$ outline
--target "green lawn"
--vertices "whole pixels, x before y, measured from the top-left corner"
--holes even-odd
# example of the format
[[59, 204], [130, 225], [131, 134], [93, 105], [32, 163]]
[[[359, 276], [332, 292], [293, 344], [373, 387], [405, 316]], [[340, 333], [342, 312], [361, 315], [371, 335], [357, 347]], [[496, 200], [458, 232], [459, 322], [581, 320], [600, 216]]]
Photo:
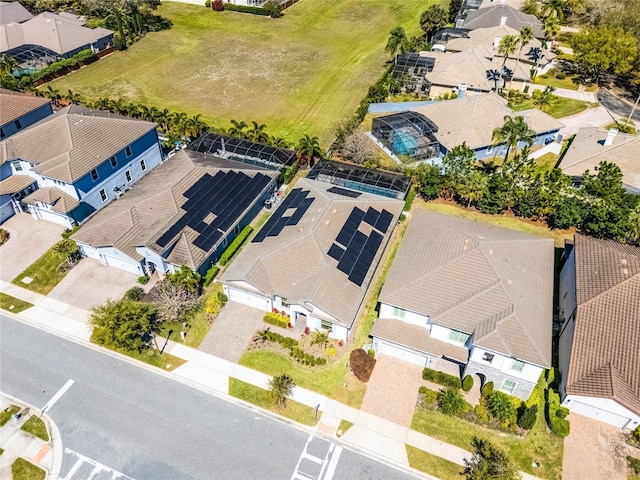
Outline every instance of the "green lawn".
[[14, 297], [4, 293], [0, 292], [0, 308], [4, 309], [16, 314], [21, 312], [33, 306], [33, 304]]
[[[435, 411], [429, 410], [417, 409], [414, 415], [411, 428], [425, 434], [468, 450], [473, 436], [485, 438], [504, 450], [507, 455], [517, 464], [520, 470], [550, 480], [560, 479], [562, 474], [563, 441], [547, 431], [546, 423], [544, 417], [544, 379], [541, 379], [529, 400], [528, 405], [539, 403], [538, 419], [534, 427], [526, 436], [522, 437], [502, 433], [456, 417], [451, 417]], [[538, 462], [541, 467], [533, 469], [532, 462]]]
[[[547, 113], [555, 118], [562, 118], [580, 113], [588, 108], [588, 105], [584, 102], [579, 100], [561, 97], [557, 97], [557, 99], [552, 106], [548, 109]], [[517, 112], [529, 109], [536, 108], [533, 104], [533, 100], [529, 99], [517, 104], [510, 105], [513, 110]]]
[[[19, 286], [41, 294], [46, 296], [66, 275], [68, 270], [64, 268], [66, 260], [63, 256], [50, 249], [13, 280], [12, 283]], [[29, 277], [34, 280], [30, 283], [26, 284], [21, 281], [24, 277]]]
[[344, 435], [353, 425], [353, 423], [349, 421], [342, 419], [339, 424], [338, 429], [341, 433], [340, 435]]
[[13, 480], [44, 480], [46, 477], [46, 472], [41, 468], [22, 458], [17, 458], [11, 467], [12, 476]]
[[0, 427], [4, 426], [11, 418], [11, 416], [19, 411], [20, 409], [17, 405], [12, 405], [6, 409], [2, 411], [0, 411]]
[[22, 426], [21, 429], [41, 439], [46, 442], [50, 441], [49, 440], [49, 435], [47, 431], [46, 426], [43, 421], [39, 418], [35, 416], [31, 416]]
[[305, 133], [319, 136], [324, 148], [332, 139], [331, 126], [338, 120], [352, 114], [370, 86], [377, 80], [390, 56], [383, 51], [390, 31], [398, 25], [404, 26], [408, 36], [420, 34], [419, 18], [423, 11], [438, 0], [411, 2], [403, 0], [313, 0], [301, 2], [286, 10], [285, 16], [277, 20], [229, 11], [214, 12], [203, 7], [175, 2], [164, 2], [157, 12], [173, 21], [172, 29], [147, 35], [124, 52], [117, 52], [52, 83], [52, 87], [66, 93], [68, 88], [89, 98], [107, 97], [134, 100], [150, 106], [184, 111], [190, 115], [202, 112], [204, 121], [226, 127], [231, 119], [260, 122], [267, 125], [267, 132], [296, 141]]
[[536, 172], [543, 174], [544, 173], [553, 169], [555, 166], [560, 156], [554, 153], [550, 152], [535, 159], [536, 167]]
[[[187, 362], [179, 357], [176, 357], [165, 352], [161, 355], [155, 348], [151, 348], [142, 352], [123, 350], [125, 349], [112, 348], [111, 350], [130, 357], [166, 371], [171, 371]], [[160, 344], [160, 339], [158, 339], [159, 347], [162, 348], [162, 344]]]
[[274, 404], [269, 391], [233, 378], [229, 378], [229, 394], [233, 396], [305, 425], [313, 426], [316, 425], [322, 413], [321, 411], [316, 412], [314, 408], [301, 404], [292, 400], [288, 400], [284, 408], [279, 407]]
[[407, 454], [410, 467], [437, 477], [442, 480], [460, 480], [463, 467], [447, 460], [409, 445], [406, 445]]

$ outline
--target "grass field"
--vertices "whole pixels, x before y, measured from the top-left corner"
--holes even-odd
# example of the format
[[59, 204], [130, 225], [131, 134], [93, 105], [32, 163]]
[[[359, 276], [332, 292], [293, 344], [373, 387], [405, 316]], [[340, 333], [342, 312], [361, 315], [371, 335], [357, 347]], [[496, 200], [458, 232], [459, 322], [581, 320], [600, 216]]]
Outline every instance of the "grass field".
[[319, 136], [323, 148], [332, 140], [331, 127], [338, 120], [352, 114], [369, 87], [377, 80], [390, 56], [383, 51], [391, 29], [399, 25], [404, 26], [408, 36], [420, 34], [419, 19], [421, 12], [437, 0], [409, 2], [402, 0], [312, 0], [301, 2], [287, 10], [285, 16], [277, 20], [234, 12], [214, 12], [199, 6], [173, 2], [164, 2], [157, 12], [174, 22], [171, 30], [150, 34], [123, 52], [117, 52], [52, 83], [53, 87], [65, 93], [70, 89], [88, 98], [108, 97], [134, 100], [145, 104], [193, 114], [202, 113], [204, 121], [227, 128], [230, 119], [256, 121], [267, 125], [267, 132], [296, 141], [305, 133]]
[[[551, 106], [546, 113], [555, 118], [562, 118], [568, 116], [577, 114], [582, 112], [588, 108], [588, 106], [585, 102], [571, 98], [557, 97], [556, 101]], [[529, 109], [536, 108], [533, 103], [533, 99], [529, 99], [518, 104], [510, 105], [513, 110], [517, 112]]]
[[460, 480], [464, 467], [409, 445], [406, 445], [407, 456], [409, 462], [409, 466], [416, 469], [434, 476], [442, 480]]
[[[21, 287], [41, 294], [46, 296], [66, 275], [69, 270], [63, 267], [66, 262], [65, 257], [55, 252], [52, 247], [39, 258], [12, 281], [12, 283]], [[33, 278], [31, 283], [23, 283], [22, 278], [27, 277]]]

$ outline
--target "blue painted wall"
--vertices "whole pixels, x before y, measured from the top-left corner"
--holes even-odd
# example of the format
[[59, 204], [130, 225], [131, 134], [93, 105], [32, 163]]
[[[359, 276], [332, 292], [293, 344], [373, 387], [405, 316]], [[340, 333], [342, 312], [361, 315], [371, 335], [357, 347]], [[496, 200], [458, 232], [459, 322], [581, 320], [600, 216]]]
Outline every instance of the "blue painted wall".
[[50, 103], [48, 103], [24, 115], [18, 119], [22, 128], [17, 128], [14, 120], [0, 126], [4, 134], [3, 140], [37, 122], [53, 113]]
[[[504, 156], [506, 152], [506, 145], [501, 145], [493, 147], [489, 145], [474, 150], [476, 160], [482, 160], [496, 156]], [[560, 130], [555, 130], [553, 131], [540, 134], [535, 137], [533, 145], [544, 145], [554, 140]], [[449, 152], [445, 147], [441, 145], [441, 158]], [[519, 149], [525, 148], [526, 144], [525, 142], [521, 142], [518, 146]]]

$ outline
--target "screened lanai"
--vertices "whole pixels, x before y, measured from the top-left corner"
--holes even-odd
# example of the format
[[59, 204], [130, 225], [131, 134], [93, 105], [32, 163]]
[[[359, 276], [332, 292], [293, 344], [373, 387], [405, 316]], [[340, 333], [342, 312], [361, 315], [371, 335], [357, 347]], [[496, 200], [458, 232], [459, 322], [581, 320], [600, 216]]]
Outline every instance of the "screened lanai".
[[394, 63], [394, 67], [392, 71], [392, 78], [400, 82], [405, 91], [410, 92], [418, 92], [429, 93], [430, 83], [427, 79], [426, 75], [433, 70], [435, 63], [435, 58], [423, 56], [415, 52], [408, 53], [396, 56]]
[[438, 130], [436, 125], [425, 116], [415, 112], [407, 111], [374, 118], [372, 124], [372, 135], [386, 147], [397, 155], [404, 155], [412, 157], [418, 160], [424, 160], [439, 157], [440, 145], [434, 134]]

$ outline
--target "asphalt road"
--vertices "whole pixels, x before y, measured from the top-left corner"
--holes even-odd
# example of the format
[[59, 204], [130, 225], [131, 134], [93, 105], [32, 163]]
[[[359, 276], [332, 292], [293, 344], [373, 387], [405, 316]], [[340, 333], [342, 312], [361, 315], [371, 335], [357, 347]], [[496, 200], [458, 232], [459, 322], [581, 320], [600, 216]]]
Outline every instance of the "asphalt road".
[[70, 379], [76, 381], [48, 412], [60, 430], [65, 450], [61, 477], [65, 480], [96, 480], [131, 477], [136, 480], [227, 479], [384, 479], [410, 479], [407, 474], [268, 416], [208, 394], [114, 357], [39, 330], [0, 314], [0, 390], [41, 408]]
[[[597, 92], [596, 96], [599, 102], [610, 111], [618, 115], [622, 118], [626, 119], [632, 111], [633, 105], [626, 102], [615, 96], [603, 87]], [[640, 105], [637, 106], [631, 118], [636, 122], [640, 122]]]

